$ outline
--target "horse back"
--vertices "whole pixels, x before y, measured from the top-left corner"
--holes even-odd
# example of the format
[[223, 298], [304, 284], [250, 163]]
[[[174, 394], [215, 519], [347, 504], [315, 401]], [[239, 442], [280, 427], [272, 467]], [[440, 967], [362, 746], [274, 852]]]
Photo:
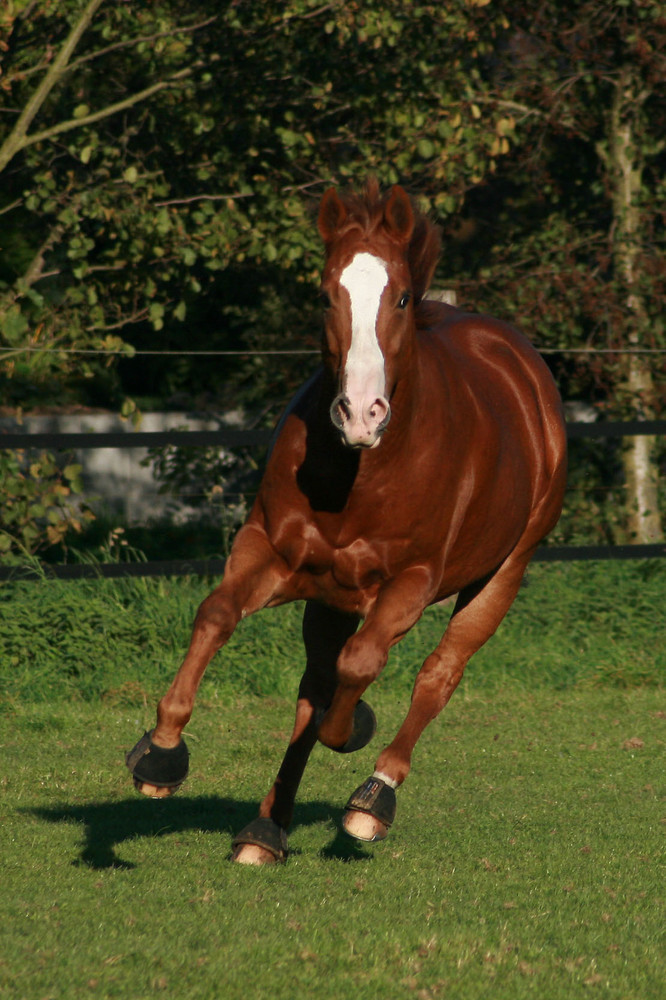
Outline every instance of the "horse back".
[[525, 336], [510, 324], [482, 314], [467, 313], [442, 303], [425, 301], [418, 312], [418, 341], [421, 358], [421, 369], [435, 384], [434, 393], [445, 400], [444, 423], [454, 421], [468, 447], [468, 435], [494, 435], [506, 451], [519, 453], [538, 469], [537, 478], [552, 479], [566, 460], [566, 433], [562, 403], [552, 375], [544, 360]]

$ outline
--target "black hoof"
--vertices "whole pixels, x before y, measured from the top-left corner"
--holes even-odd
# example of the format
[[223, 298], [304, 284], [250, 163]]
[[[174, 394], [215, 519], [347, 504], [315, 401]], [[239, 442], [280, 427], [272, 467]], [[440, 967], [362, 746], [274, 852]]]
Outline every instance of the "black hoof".
[[268, 817], [258, 817], [245, 827], [234, 839], [232, 843], [232, 858], [235, 860], [244, 845], [251, 845], [259, 847], [271, 853], [277, 862], [284, 862], [288, 854], [288, 848], [287, 835], [285, 830]]
[[373, 775], [353, 792], [344, 809], [349, 810], [354, 810], [370, 814], [387, 828], [391, 826], [395, 818], [396, 810], [396, 797], [395, 790], [381, 779]]
[[[366, 746], [376, 733], [377, 721], [374, 711], [365, 701], [359, 700], [354, 711], [352, 732], [348, 740], [341, 747], [331, 747], [335, 752], [345, 754], [354, 752]], [[317, 721], [319, 726], [326, 711], [322, 710]]]
[[145, 783], [162, 788], [176, 788], [186, 779], [189, 767], [189, 754], [184, 739], [174, 748], [163, 748], [152, 743], [152, 731], [145, 733], [135, 746], [126, 756], [126, 764], [135, 779], [135, 784]]

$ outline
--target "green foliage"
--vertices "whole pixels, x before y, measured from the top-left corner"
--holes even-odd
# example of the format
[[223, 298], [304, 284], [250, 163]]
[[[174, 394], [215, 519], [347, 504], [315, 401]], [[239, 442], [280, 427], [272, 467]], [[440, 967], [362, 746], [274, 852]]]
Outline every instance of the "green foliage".
[[0, 481], [2, 485], [2, 504], [0, 508], [0, 553], [5, 561], [9, 555], [31, 554], [47, 546], [59, 544], [70, 529], [80, 533], [84, 523], [92, 518], [90, 512], [72, 503], [73, 497], [81, 492], [80, 465], [71, 464], [59, 469], [49, 454], [34, 455], [28, 460], [22, 451], [0, 450]]
[[[566, 395], [590, 399], [609, 415], [657, 414], [665, 400], [663, 355], [640, 356], [632, 369], [622, 349], [664, 348], [666, 119], [663, 80], [664, 24], [660, 4], [550, 1], [540, 4], [458, 0], [445, 4], [370, 0], [362, 5], [298, 0], [227, 4], [157, 0], [150, 4], [40, 0], [4, 5], [0, 18], [4, 64], [0, 83], [7, 106], [20, 112], [0, 116], [3, 240], [0, 249], [0, 392], [9, 407], [89, 402], [129, 410], [141, 394], [198, 406], [244, 402], [269, 423], [295, 384], [312, 369], [307, 355], [276, 364], [273, 357], [137, 359], [135, 350], [272, 350], [316, 348], [320, 325], [313, 294], [322, 260], [312, 209], [329, 183], [357, 185], [373, 172], [383, 185], [402, 181], [444, 226], [445, 255], [436, 283], [456, 290], [461, 304], [516, 321], [537, 344], [557, 352], [552, 361]], [[571, 347], [610, 351], [572, 361]]]
[[513, 318], [537, 344], [551, 349], [588, 348], [591, 357], [554, 359], [566, 394], [589, 398], [614, 417], [662, 409], [666, 368], [660, 356], [640, 358], [655, 384], [648, 399], [627, 386], [628, 363], [622, 349], [653, 349], [666, 347], [661, 302], [666, 291], [664, 182], [666, 111], [663, 88], [656, 83], [663, 74], [664, 21], [657, 6], [647, 3], [616, 5], [610, 15], [606, 4], [593, 0], [571, 5], [552, 0], [535, 10], [532, 4], [513, 4], [507, 14], [512, 26], [502, 43], [505, 58], [491, 88], [499, 105], [509, 108], [515, 124], [512, 149], [488, 188], [471, 191], [463, 215], [468, 221], [457, 220], [451, 231], [463, 235], [460, 264], [475, 274], [463, 284], [464, 299]]
[[[666, 655], [654, 647], [666, 643], [666, 627], [661, 610], [666, 574], [664, 559], [642, 561], [616, 562], [532, 563], [517, 598], [492, 639], [473, 656], [462, 680], [463, 691], [492, 690], [516, 683], [524, 689], [538, 689], [544, 685], [564, 689], [574, 686], [614, 685], [628, 688], [643, 685], [661, 685], [666, 667]], [[406, 693], [410, 690], [416, 668], [441, 637], [451, 604], [447, 609], [431, 608], [422, 620], [394, 649], [380, 683], [403, 686]]]
[[[110, 329], [128, 336], [135, 325], [160, 336], [171, 329], [183, 340], [181, 325], [202, 292], [214, 297], [221, 275], [236, 273], [221, 285], [233, 304], [233, 282], [267, 268], [288, 286], [315, 281], [321, 254], [309, 209], [328, 183], [355, 182], [375, 172], [383, 183], [406, 182], [442, 219], [473, 210], [481, 222], [485, 194], [495, 213], [483, 219], [482, 283], [504, 278], [506, 286], [492, 293], [500, 312], [521, 317], [540, 342], [564, 347], [583, 336], [607, 303], [603, 329], [619, 344], [626, 289], [603, 262], [612, 210], [608, 171], [610, 106], [624, 67], [635, 67], [643, 81], [637, 133], [643, 170], [641, 264], [636, 273], [644, 298], [664, 276], [659, 264], [663, 233], [663, 100], [656, 86], [663, 26], [652, 4], [617, 7], [610, 18], [600, 0], [567, 7], [553, 0], [535, 12], [529, 4], [402, 4], [394, 0], [374, 0], [357, 8], [340, 2], [322, 7], [312, 0], [222, 6], [199, 0], [183, 14], [180, 5], [162, 0], [146, 9], [99, 2], [67, 63], [60, 68], [25, 135], [16, 137], [11, 116], [3, 122], [5, 145], [12, 148], [3, 190], [10, 234], [2, 262], [5, 282], [3, 331], [7, 344], [102, 346]], [[60, 50], [72, 25], [82, 24], [84, 8], [75, 0], [53, 5], [42, 0], [26, 9], [10, 4], [3, 17], [10, 60], [1, 84], [14, 107], [27, 107], [47, 51]], [[29, 362], [43, 380], [45, 358]], [[99, 362], [88, 362], [84, 373], [94, 378]]]
[[[505, 113], [472, 101], [469, 82], [482, 79], [476, 62], [491, 45], [497, 26], [484, 12], [470, 5], [417, 4], [408, 10], [394, 0], [367, 4], [360, 11], [338, 3], [322, 8], [310, 0], [248, 5], [191, 4], [183, 15], [180, 5], [163, 0], [146, 8], [98, 3], [67, 62], [40, 79], [50, 84], [33, 121], [22, 131], [4, 119], [4, 207], [21, 254], [6, 252], [0, 262], [0, 331], [9, 350], [2, 355], [7, 389], [16, 399], [51, 381], [103, 381], [104, 365], [99, 359], [46, 352], [54, 348], [122, 350], [127, 339], [160, 345], [165, 334], [182, 342], [187, 319], [190, 337], [200, 295], [226, 296], [260, 269], [270, 268], [286, 290], [316, 281], [321, 253], [307, 203], [332, 182], [359, 181], [373, 171], [385, 184], [399, 179], [421, 191], [427, 203], [451, 211], [507, 150], [513, 123]], [[12, 62], [2, 84], [14, 107], [28, 107], [37, 92], [33, 68], [44, 63], [45, 51], [62, 53], [70, 27], [82, 27], [91, 9], [71, 0], [55, 6], [42, 0], [25, 11], [11, 5], [3, 19]], [[229, 334], [207, 322], [205, 334], [208, 347]], [[446, 32], [449, 60], [441, 74], [441, 32]]]
[[[199, 446], [192, 448], [171, 445], [150, 450], [144, 464], [153, 465], [155, 478], [161, 483], [159, 492], [163, 495], [174, 496], [187, 503], [197, 512], [200, 526], [209, 528], [219, 525], [216, 540], [225, 556], [229, 554], [233, 538], [247, 516], [260, 479], [259, 468], [250, 449], [239, 449], [233, 452]], [[191, 544], [189, 556], [193, 556]]]

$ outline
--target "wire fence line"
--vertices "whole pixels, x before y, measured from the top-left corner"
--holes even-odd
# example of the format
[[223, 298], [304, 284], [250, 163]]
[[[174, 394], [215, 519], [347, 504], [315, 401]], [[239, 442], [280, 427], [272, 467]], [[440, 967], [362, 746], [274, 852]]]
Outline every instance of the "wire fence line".
[[[19, 353], [57, 354], [95, 356], [117, 356], [126, 359], [142, 356], [167, 357], [241, 357], [318, 355], [322, 352], [317, 348], [271, 349], [248, 349], [218, 350], [214, 349], [192, 350], [140, 349], [127, 345], [123, 348], [94, 348], [22, 346], [0, 348], [0, 361], [5, 356], [13, 356]], [[538, 352], [545, 355], [563, 354], [578, 355], [666, 355], [666, 348], [633, 347], [629, 348], [599, 348], [585, 347], [575, 348], [553, 347], [541, 347], [533, 345]]]
[[322, 353], [319, 349], [286, 349], [264, 350], [241, 349], [233, 350], [216, 350], [212, 349], [198, 350], [178, 350], [134, 349], [129, 345], [125, 348], [96, 349], [92, 348], [64, 348], [54, 347], [50, 348], [28, 347], [8, 348], [0, 349], [0, 361], [5, 354], [12, 355], [19, 353], [30, 353], [80, 355], [118, 356], [124, 359], [131, 359], [138, 356], [180, 357], [232, 357], [288, 355], [317, 355]]
[[37, 449], [68, 450], [106, 448], [153, 448], [173, 445], [187, 447], [260, 447], [270, 444], [273, 431], [266, 429], [247, 429], [223, 427], [218, 430], [200, 430], [196, 431], [176, 430], [145, 432], [131, 430], [115, 432], [45, 432], [29, 433], [0, 431], [0, 449]]

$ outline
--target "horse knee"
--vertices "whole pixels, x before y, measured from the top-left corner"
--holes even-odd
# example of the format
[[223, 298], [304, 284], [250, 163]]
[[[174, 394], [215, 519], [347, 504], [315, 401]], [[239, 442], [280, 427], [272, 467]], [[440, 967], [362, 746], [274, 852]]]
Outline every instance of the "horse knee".
[[199, 606], [195, 619], [193, 631], [194, 635], [205, 633], [212, 644], [219, 648], [227, 642], [235, 628], [240, 616], [229, 599], [213, 592]]
[[338, 682], [345, 686], [357, 686], [365, 688], [375, 680], [387, 662], [389, 651], [360, 632], [350, 638], [343, 649], [338, 659], [337, 666], [337, 676]]

